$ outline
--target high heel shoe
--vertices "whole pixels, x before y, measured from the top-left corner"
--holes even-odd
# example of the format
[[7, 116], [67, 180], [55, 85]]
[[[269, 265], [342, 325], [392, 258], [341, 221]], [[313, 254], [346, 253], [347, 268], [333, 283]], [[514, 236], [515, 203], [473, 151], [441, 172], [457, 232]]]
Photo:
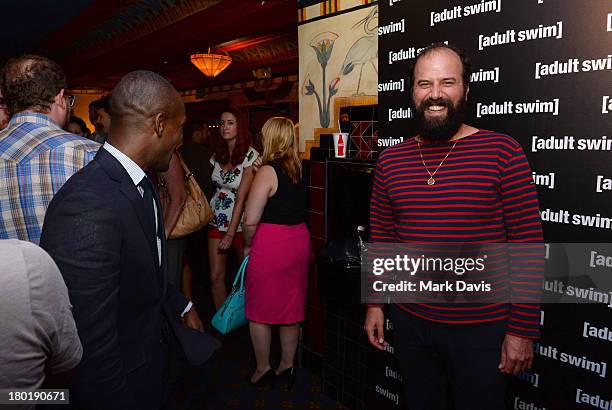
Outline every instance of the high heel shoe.
[[284, 370], [280, 373], [276, 375], [276, 379], [280, 379], [284, 378], [286, 380], [286, 384], [287, 390], [292, 390], [296, 380], [296, 373], [294, 367], [291, 367]]
[[256, 382], [254, 382], [249, 378], [248, 380], [250, 385], [257, 388], [267, 384], [270, 384], [272, 388], [274, 384], [275, 374], [274, 372], [271, 368], [265, 372]]

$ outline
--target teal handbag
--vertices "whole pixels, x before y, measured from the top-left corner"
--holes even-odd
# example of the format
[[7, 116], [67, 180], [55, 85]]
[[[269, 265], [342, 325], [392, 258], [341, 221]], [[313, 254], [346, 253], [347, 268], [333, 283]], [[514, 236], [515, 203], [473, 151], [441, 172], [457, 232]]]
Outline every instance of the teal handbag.
[[244, 279], [246, 267], [250, 256], [246, 256], [241, 265], [236, 276], [230, 293], [222, 305], [212, 318], [212, 324], [221, 334], [226, 334], [248, 323], [248, 321], [245, 316], [245, 300]]

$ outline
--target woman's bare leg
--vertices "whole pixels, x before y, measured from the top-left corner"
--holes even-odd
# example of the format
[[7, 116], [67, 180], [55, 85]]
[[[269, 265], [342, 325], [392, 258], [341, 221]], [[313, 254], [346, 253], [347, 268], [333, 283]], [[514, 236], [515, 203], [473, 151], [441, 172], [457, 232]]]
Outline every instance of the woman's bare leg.
[[275, 374], [278, 374], [287, 369], [293, 367], [294, 359], [298, 344], [300, 329], [300, 324], [285, 326], [280, 326], [279, 329], [281, 349], [281, 360]]
[[226, 253], [219, 253], [218, 250], [220, 239], [214, 238], [209, 238], [208, 243], [208, 252], [210, 267], [210, 273], [211, 291], [215, 310], [218, 310], [225, 300], [227, 296], [227, 292], [225, 280], [227, 261], [228, 257]]
[[251, 378], [251, 382], [255, 383], [271, 368], [270, 363], [271, 326], [256, 322], [250, 321], [249, 324], [250, 335], [255, 355], [257, 367]]

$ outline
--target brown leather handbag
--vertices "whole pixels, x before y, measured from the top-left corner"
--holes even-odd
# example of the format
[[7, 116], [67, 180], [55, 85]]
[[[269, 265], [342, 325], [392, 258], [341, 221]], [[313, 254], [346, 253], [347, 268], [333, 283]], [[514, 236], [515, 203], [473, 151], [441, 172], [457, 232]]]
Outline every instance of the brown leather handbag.
[[[185, 173], [185, 184], [187, 196], [185, 203], [175, 226], [169, 235], [169, 239], [181, 238], [202, 228], [208, 224], [213, 216], [208, 200], [199, 186], [191, 172], [178, 152], [176, 152]], [[160, 200], [164, 209], [166, 208], [170, 199], [167, 190], [166, 182], [160, 175], [159, 182], [159, 192]]]

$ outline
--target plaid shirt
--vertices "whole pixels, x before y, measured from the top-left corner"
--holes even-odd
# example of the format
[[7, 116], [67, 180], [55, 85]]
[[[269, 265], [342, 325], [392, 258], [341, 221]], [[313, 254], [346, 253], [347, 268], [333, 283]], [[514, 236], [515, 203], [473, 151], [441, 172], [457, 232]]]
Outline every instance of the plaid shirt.
[[100, 146], [99, 144], [62, 130], [45, 115], [31, 112], [23, 112], [15, 115], [5, 129], [0, 132], [0, 239], [16, 238], [38, 244], [46, 210], [52, 198], [67, 180], [71, 176], [92, 160]]

